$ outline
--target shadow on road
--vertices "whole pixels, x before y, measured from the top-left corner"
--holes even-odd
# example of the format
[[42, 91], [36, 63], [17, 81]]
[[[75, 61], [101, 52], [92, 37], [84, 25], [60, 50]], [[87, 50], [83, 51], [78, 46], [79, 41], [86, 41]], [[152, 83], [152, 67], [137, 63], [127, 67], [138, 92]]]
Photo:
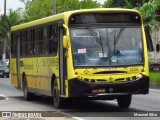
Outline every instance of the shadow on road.
[[[76, 100], [67, 100], [63, 107], [59, 110], [65, 111], [69, 111], [84, 112], [82, 111], [87, 112], [138, 112], [143, 111], [145, 110], [141, 110], [132, 108], [124, 109], [126, 108], [120, 108], [119, 109], [118, 104], [110, 102], [106, 100], [78, 100], [74, 99]], [[43, 105], [50, 106], [54, 108], [53, 101], [51, 97], [46, 97], [42, 96], [44, 97], [36, 97], [38, 98], [31, 101], [27, 101], [27, 102], [31, 102], [31, 103]], [[13, 96], [15, 97], [11, 97], [9, 98], [16, 99], [21, 101], [25, 101], [23, 97], [24, 96]]]

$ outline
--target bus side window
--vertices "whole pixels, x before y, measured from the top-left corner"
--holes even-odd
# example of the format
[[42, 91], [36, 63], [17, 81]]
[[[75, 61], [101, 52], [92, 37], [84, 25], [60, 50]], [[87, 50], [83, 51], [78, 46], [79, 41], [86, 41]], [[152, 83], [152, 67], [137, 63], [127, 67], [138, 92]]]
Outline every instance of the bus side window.
[[31, 55], [35, 55], [34, 48], [35, 42], [34, 44], [35, 40], [35, 29], [30, 29], [29, 35], [30, 33], [29, 38], [30, 39], [29, 46], [29, 54]]
[[28, 34], [27, 37], [28, 35], [27, 46], [27, 54], [28, 56], [33, 55], [31, 53], [32, 49], [31, 38], [31, 30], [28, 30]]
[[57, 55], [55, 54], [57, 54], [58, 44], [58, 30], [59, 32], [58, 28], [58, 24], [56, 23], [57, 24], [50, 25], [50, 29], [49, 32], [50, 30], [49, 34], [50, 32], [49, 45], [49, 54]]
[[20, 32], [20, 56], [23, 56], [23, 52], [22, 54], [23, 51], [23, 47], [22, 40], [22, 32]]
[[17, 45], [16, 43], [17, 37], [16, 38], [17, 34], [18, 33], [12, 33], [11, 36], [11, 55], [12, 57], [16, 57], [17, 48], [16, 44]]
[[43, 35], [42, 46], [42, 54], [44, 55], [48, 55], [48, 32], [47, 34], [49, 27], [50, 26], [45, 26], [43, 31]]
[[35, 55], [41, 55], [42, 53], [42, 47], [43, 33], [43, 27], [40, 27], [36, 29], [36, 38], [34, 43]]
[[21, 34], [21, 40], [22, 50], [21, 54], [22, 56], [26, 56], [27, 54], [27, 31], [25, 30], [26, 31], [22, 31]]

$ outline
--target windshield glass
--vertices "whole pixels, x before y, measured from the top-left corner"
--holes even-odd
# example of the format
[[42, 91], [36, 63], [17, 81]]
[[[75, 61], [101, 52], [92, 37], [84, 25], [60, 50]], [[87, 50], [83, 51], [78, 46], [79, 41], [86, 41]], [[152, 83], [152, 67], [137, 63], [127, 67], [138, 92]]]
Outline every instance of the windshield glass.
[[142, 40], [141, 32], [141, 28], [139, 27], [126, 26], [112, 27], [108, 27], [102, 28], [94, 27], [86, 26], [88, 27], [76, 28], [71, 28], [71, 40], [74, 64], [74, 66], [109, 66], [128, 65], [132, 65], [143, 64]]

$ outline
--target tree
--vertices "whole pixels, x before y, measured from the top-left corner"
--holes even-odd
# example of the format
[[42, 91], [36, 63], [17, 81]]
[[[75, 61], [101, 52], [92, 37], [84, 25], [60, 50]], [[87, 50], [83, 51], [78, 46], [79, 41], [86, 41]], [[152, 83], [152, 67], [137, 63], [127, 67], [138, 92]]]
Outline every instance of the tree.
[[[7, 50], [9, 50], [10, 42], [10, 35], [11, 27], [15, 25], [17, 25], [21, 23], [25, 22], [26, 19], [22, 18], [25, 16], [21, 16], [22, 10], [20, 9], [16, 9], [18, 10], [10, 10], [8, 15], [1, 15], [0, 18], [0, 43], [2, 43], [5, 38], [7, 41]], [[4, 44], [1, 44], [0, 48], [2, 48], [2, 45]]]
[[[29, 16], [30, 20], [33, 20], [45, 17], [52, 15], [52, 0], [31, 0], [33, 1], [29, 0], [19, 0], [25, 4], [25, 10], [27, 15]], [[95, 8], [100, 7], [100, 4], [96, 2], [98, 1], [88, 0], [80, 0], [82, 1], [78, 0], [56, 0], [56, 12], [59, 13], [67, 11], [80, 9], [91, 8]]]
[[108, 8], [121, 7], [127, 6], [126, 5], [126, 4], [125, 0], [106, 0], [103, 5], [103, 7]]
[[159, 24], [157, 20], [156, 22], [155, 15], [156, 17], [156, 12], [160, 7], [160, 0], [151, 0], [148, 2], [143, 4], [143, 6], [139, 8], [140, 13], [141, 12], [145, 25], [146, 28], [153, 29], [157, 27], [157, 24], [159, 27], [158, 23]]
[[57, 6], [56, 4], [57, 8], [57, 13], [65, 12], [66, 11], [75, 10], [80, 8], [80, 4], [79, 0], [57, 0]]
[[103, 3], [103, 7], [108, 8], [114, 7], [127, 8], [133, 8], [141, 6], [145, 3], [149, 1], [150, 0], [106, 0], [104, 4]]
[[160, 7], [160, 0], [141, 0], [143, 1], [137, 0], [108, 0], [104, 3], [103, 7], [119, 7], [132, 9], [136, 9], [140, 11], [142, 15], [144, 23], [145, 23], [145, 27], [151, 29], [156, 28], [159, 23], [158, 24], [155, 18], [156, 12]]
[[96, 2], [98, 1], [88, 0], [83, 0], [81, 1], [80, 2], [80, 8], [83, 9], [95, 8], [99, 8], [100, 7], [100, 3]]
[[30, 21], [33, 20], [38, 19], [49, 16], [52, 14], [52, 0], [19, 0], [25, 4], [25, 11], [28, 16]]
[[10, 34], [7, 33], [10, 33], [10, 30], [12, 26], [17, 25], [26, 21], [26, 19], [25, 19], [21, 16], [21, 12], [22, 13], [20, 8], [16, 10], [10, 10], [8, 15], [1, 15], [0, 18], [0, 37], [3, 38], [9, 39], [10, 38]]

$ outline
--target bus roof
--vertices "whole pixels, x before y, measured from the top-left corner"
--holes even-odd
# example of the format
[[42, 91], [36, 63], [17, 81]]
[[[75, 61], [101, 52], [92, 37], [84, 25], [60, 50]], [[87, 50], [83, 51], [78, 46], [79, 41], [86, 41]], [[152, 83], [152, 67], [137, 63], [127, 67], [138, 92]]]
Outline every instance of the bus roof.
[[[62, 20], [69, 17], [70, 15], [78, 13], [82, 13], [93, 12], [132, 12], [140, 14], [137, 10], [130, 9], [118, 8], [95, 8], [93, 9], [85, 9], [77, 10], [69, 11], [54, 15], [40, 19], [35, 20], [33, 21], [18, 25], [11, 27], [11, 31], [15, 31], [20, 30], [26, 28], [28, 28], [34, 26], [43, 24], [58, 20]], [[68, 22], [68, 21], [69, 20], [65, 21], [65, 24], [69, 23]]]

